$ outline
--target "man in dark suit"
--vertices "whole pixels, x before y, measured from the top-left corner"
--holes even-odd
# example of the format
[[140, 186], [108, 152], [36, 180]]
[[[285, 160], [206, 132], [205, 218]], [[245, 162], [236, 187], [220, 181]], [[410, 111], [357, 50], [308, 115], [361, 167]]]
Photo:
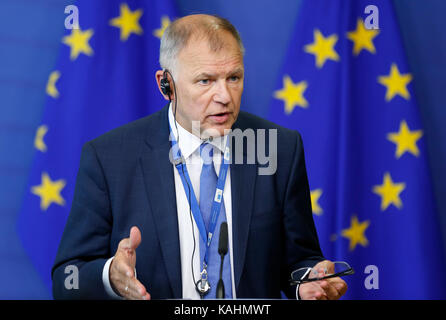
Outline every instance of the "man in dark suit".
[[[323, 258], [313, 220], [301, 137], [296, 131], [286, 129], [240, 110], [244, 72], [243, 57], [244, 49], [237, 31], [226, 19], [206, 15], [192, 15], [176, 20], [165, 32], [161, 41], [160, 58], [161, 70], [156, 73], [156, 80], [165, 99], [172, 102], [159, 112], [116, 129], [86, 144], [83, 149], [72, 207], [52, 272], [54, 298], [106, 299], [111, 297], [128, 299], [173, 298], [215, 298], [220, 264], [218, 237], [222, 223], [227, 223], [229, 248], [221, 266], [222, 280], [226, 298], [281, 298], [281, 290], [289, 297], [308, 299], [338, 299], [346, 292], [346, 284], [341, 278], [334, 278], [302, 284], [298, 288], [289, 286], [290, 273], [298, 268], [313, 267], [318, 272], [333, 272], [333, 263]], [[79, 269], [79, 289], [69, 291], [64, 284], [66, 277], [64, 270], [71, 264]], [[256, 139], [239, 151], [234, 143], [227, 145], [228, 139], [234, 139], [233, 133], [254, 132]], [[267, 150], [274, 165], [264, 175], [265, 163], [250, 160], [250, 150]], [[179, 146], [182, 157], [176, 163], [171, 148]], [[258, 132], [266, 133], [266, 139], [259, 138]], [[229, 153], [232, 163], [225, 165]], [[212, 160], [206, 163], [205, 154]]]

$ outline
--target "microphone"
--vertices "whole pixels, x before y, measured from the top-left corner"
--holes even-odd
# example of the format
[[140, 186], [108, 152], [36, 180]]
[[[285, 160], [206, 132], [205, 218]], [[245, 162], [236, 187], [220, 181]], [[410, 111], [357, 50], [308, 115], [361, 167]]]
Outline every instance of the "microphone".
[[224, 258], [228, 251], [228, 227], [226, 222], [222, 222], [220, 229], [219, 243], [218, 252], [219, 253], [221, 258], [220, 273], [219, 279], [216, 290], [216, 298], [219, 299], [224, 299], [225, 295], [225, 291], [224, 284], [222, 277]]

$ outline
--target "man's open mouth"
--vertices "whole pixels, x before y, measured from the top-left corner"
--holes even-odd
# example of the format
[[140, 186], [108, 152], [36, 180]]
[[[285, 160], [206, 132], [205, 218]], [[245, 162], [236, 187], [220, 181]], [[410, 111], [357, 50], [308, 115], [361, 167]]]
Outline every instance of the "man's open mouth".
[[213, 121], [217, 123], [223, 123], [227, 121], [229, 117], [230, 112], [225, 112], [221, 113], [217, 113], [209, 116], [211, 119]]

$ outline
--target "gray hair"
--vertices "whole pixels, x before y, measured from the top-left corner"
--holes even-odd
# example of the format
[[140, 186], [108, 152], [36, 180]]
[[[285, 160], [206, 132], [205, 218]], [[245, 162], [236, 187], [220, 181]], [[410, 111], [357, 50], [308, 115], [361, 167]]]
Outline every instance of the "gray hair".
[[[220, 36], [220, 31], [227, 31], [235, 38], [240, 48], [240, 51], [244, 56], [245, 50], [239, 34], [235, 27], [226, 19], [213, 15], [196, 15], [178, 19], [172, 22], [165, 30], [161, 39], [159, 59], [159, 62], [162, 69], [167, 69], [174, 74], [176, 69], [177, 57], [179, 53], [187, 44], [192, 35], [197, 36], [201, 36], [208, 41], [211, 50], [217, 52], [225, 45]], [[193, 22], [185, 22], [187, 18]]]

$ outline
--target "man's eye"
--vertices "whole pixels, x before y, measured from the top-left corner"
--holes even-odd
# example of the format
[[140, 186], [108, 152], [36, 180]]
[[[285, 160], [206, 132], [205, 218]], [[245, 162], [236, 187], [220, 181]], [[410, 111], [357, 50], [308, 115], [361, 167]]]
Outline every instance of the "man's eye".
[[237, 76], [232, 76], [228, 79], [232, 82], [235, 82], [239, 80], [239, 77]]
[[209, 81], [211, 80], [207, 79], [203, 79], [199, 80], [199, 83], [205, 85], [209, 84]]

